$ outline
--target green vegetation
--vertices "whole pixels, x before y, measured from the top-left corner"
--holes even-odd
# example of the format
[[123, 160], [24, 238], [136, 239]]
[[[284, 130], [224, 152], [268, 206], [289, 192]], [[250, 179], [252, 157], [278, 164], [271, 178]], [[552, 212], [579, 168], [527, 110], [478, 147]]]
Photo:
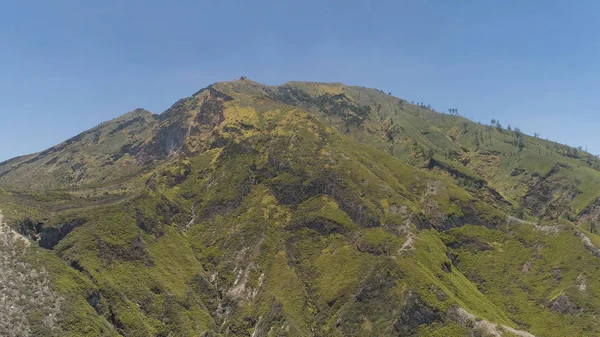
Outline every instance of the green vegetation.
[[600, 304], [600, 238], [596, 235], [600, 218], [600, 177], [597, 160], [585, 152], [523, 134], [518, 128], [504, 129], [497, 119], [484, 126], [460, 117], [455, 107], [443, 115], [424, 103], [414, 105], [378, 90], [334, 84], [293, 82], [272, 88], [242, 77], [236, 81], [215, 84], [179, 101], [158, 117], [140, 109], [100, 125], [46, 151], [0, 163], [0, 208], [10, 226], [30, 240], [15, 242], [7, 236], [0, 242], [7, 270], [33, 285], [41, 282], [37, 290], [11, 286], [9, 300], [32, 299], [19, 304], [25, 315], [1, 327], [43, 336], [481, 336], [503, 334], [507, 336], [594, 336], [600, 333], [597, 317]]

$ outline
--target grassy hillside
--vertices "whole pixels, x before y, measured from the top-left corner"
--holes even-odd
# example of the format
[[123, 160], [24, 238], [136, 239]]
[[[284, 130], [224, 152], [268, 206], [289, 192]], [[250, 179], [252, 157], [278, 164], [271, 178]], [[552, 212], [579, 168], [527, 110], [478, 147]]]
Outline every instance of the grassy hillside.
[[[141, 171], [144, 163], [134, 159], [140, 148], [151, 134], [157, 123], [157, 117], [146, 110], [137, 109], [120, 117], [101, 124], [45, 151], [32, 155], [17, 158], [0, 164], [0, 180], [3, 186], [17, 190], [34, 190], [75, 188], [82, 185], [97, 187], [104, 187], [111, 184], [121, 184], [124, 179], [130, 178]], [[23, 179], [24, 176], [35, 177], [35, 179]]]
[[[481, 187], [497, 192], [507, 201], [517, 207], [522, 200], [531, 196], [527, 194], [539, 184], [550, 183], [552, 190], [567, 194], [554, 200], [563, 213], [536, 210], [537, 214], [550, 218], [579, 214], [596, 200], [600, 195], [599, 165], [598, 158], [580, 150], [524, 134], [517, 130], [507, 130], [498, 124], [482, 125], [470, 121], [462, 117], [439, 113], [427, 108], [415, 105], [375, 90], [358, 87], [350, 87], [339, 84], [316, 84], [292, 82], [270, 90], [270, 95], [285, 102], [302, 106], [315, 113], [322, 121], [345, 133], [359, 142], [372, 145], [417, 167], [439, 168], [451, 174], [461, 186], [475, 192], [481, 192]], [[525, 203], [526, 209], [540, 205], [531, 200]], [[572, 185], [573, 191], [564, 191], [570, 187], [564, 185]]]
[[[40, 154], [18, 158], [0, 165], [0, 207], [9, 224], [32, 243], [12, 263], [48, 276], [48, 290], [61, 302], [55, 321], [41, 320], [33, 307], [24, 308], [34, 313], [18, 323], [36, 335], [79, 336], [440, 336], [596, 336], [600, 331], [596, 318], [600, 306], [596, 270], [600, 270], [600, 237], [595, 236], [599, 176], [593, 160], [553, 143], [425, 109], [371, 89], [332, 84], [294, 82], [276, 87], [241, 80], [216, 84], [183, 99], [158, 117], [139, 110], [96, 128]], [[22, 293], [9, 293], [9, 300]], [[11, 240], [6, 249], [15, 250]]]

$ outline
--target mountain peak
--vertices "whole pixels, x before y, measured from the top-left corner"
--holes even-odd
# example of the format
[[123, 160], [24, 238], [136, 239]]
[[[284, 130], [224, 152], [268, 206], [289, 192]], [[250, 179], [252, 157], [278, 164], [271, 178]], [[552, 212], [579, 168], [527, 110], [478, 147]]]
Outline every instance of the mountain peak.
[[143, 108], [137, 108], [135, 109], [130, 111], [116, 118], [117, 121], [127, 120], [139, 117], [146, 119], [156, 118], [154, 117], [159, 116]]
[[[597, 161], [582, 151], [493, 125], [475, 124], [459, 116], [439, 113], [424, 104], [414, 105], [376, 90], [336, 83], [291, 82], [273, 87], [243, 79], [213, 84], [177, 102], [159, 116], [138, 108], [37, 154], [17, 158], [0, 164], [0, 206], [13, 228], [30, 240], [28, 256], [7, 234], [0, 247], [12, 260], [5, 260], [7, 275], [20, 275], [22, 268], [45, 270], [61, 304], [41, 305], [60, 317], [51, 328], [54, 335], [125, 336], [186, 335], [237, 336], [462, 336], [509, 333], [520, 336], [559, 336], [600, 335], [597, 314], [600, 309], [600, 235], [600, 174]], [[31, 304], [41, 300], [36, 291], [15, 289], [5, 294], [11, 303], [26, 303], [12, 311], [23, 313], [40, 332], [47, 322]]]

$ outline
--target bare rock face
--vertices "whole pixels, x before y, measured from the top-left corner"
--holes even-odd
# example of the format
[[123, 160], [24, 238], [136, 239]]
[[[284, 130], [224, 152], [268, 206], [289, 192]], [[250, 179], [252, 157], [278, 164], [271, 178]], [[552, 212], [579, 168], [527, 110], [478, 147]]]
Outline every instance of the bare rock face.
[[43, 225], [45, 224], [29, 218], [27, 218], [19, 224], [19, 233], [38, 243], [40, 247], [48, 249], [53, 249], [56, 244], [76, 228], [82, 225], [86, 221], [79, 219], [59, 225], [58, 227], [48, 227]]
[[415, 294], [409, 291], [401, 311], [400, 318], [396, 324], [395, 329], [401, 336], [408, 335], [413, 332], [420, 325], [425, 324], [429, 324], [437, 320], [441, 319], [441, 315], [432, 308], [428, 306]]
[[597, 223], [600, 222], [600, 198], [598, 198], [581, 212], [578, 222], [578, 224], [583, 225], [591, 225], [591, 231], [595, 233], [599, 229], [595, 227], [597, 227]]
[[24, 255], [30, 244], [28, 240], [3, 223], [3, 218], [0, 213], [0, 336], [29, 336], [34, 329], [37, 335], [52, 336], [56, 333], [58, 318], [61, 311], [61, 305], [62, 299], [51, 289], [49, 277], [46, 270], [37, 270], [24, 260]]
[[574, 303], [565, 295], [560, 295], [559, 297], [550, 303], [550, 307], [552, 310], [557, 312], [561, 314], [575, 314], [579, 312], [579, 307]]
[[531, 209], [534, 215], [544, 218], [555, 219], [562, 215], [565, 211], [569, 209], [569, 204], [580, 192], [574, 184], [569, 183], [568, 178], [564, 173], [571, 167], [563, 164], [556, 164], [548, 174], [533, 183], [523, 200], [526, 208]]

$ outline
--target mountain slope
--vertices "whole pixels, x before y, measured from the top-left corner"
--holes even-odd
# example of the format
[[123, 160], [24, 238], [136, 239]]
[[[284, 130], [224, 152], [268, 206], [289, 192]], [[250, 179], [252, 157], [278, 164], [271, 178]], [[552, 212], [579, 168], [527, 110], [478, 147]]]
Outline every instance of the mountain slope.
[[[104, 184], [138, 173], [141, 168], [138, 162], [134, 160], [135, 156], [135, 149], [141, 145], [156, 126], [158, 119], [149, 112], [142, 109], [138, 109], [111, 121], [103, 123], [66, 141], [40, 153], [11, 160], [0, 164], [0, 179], [3, 185], [15, 189], [53, 189], [75, 187], [82, 184], [97, 185]], [[30, 180], [21, 179], [25, 176], [37, 177]]]
[[[438, 167], [469, 183], [481, 188], [483, 184], [497, 192], [507, 201], [517, 205], [523, 198], [529, 197], [528, 192], [539, 183], [553, 178], [556, 173], [576, 188], [572, 196], [565, 196], [563, 203], [557, 206], [566, 212], [579, 213], [599, 197], [600, 185], [598, 178], [598, 161], [596, 157], [582, 151], [535, 137], [528, 136], [518, 131], [509, 131], [498, 125], [482, 125], [471, 122], [461, 117], [438, 113], [430, 109], [409, 104], [405, 101], [374, 90], [337, 84], [323, 85], [311, 85], [291, 82], [277, 88], [274, 97], [281, 97], [283, 101], [319, 109], [317, 115], [361, 142], [370, 144], [412, 164], [419, 166]], [[536, 212], [550, 218], [561, 216], [545, 209]], [[341, 112], [348, 106], [354, 106], [346, 116]], [[367, 113], [353, 113], [363, 108]], [[552, 186], [556, 190], [565, 186]], [[561, 182], [550, 182], [555, 185]]]
[[[600, 286], [599, 238], [587, 229], [597, 216], [595, 184], [600, 175], [581, 153], [567, 157], [544, 148], [554, 149], [559, 145], [522, 135], [499, 130], [421, 108], [371, 89], [332, 84], [293, 82], [277, 87], [241, 80], [216, 84], [183, 99], [158, 116], [139, 110], [93, 129], [40, 154], [18, 158], [0, 165], [0, 206], [13, 228], [36, 244], [14, 258], [38, 270], [45, 264], [53, 292], [63, 299], [55, 325], [32, 318], [26, 322], [38, 335], [213, 336], [458, 336], [501, 335], [534, 336], [597, 335]], [[519, 138], [526, 144], [519, 151]]]

